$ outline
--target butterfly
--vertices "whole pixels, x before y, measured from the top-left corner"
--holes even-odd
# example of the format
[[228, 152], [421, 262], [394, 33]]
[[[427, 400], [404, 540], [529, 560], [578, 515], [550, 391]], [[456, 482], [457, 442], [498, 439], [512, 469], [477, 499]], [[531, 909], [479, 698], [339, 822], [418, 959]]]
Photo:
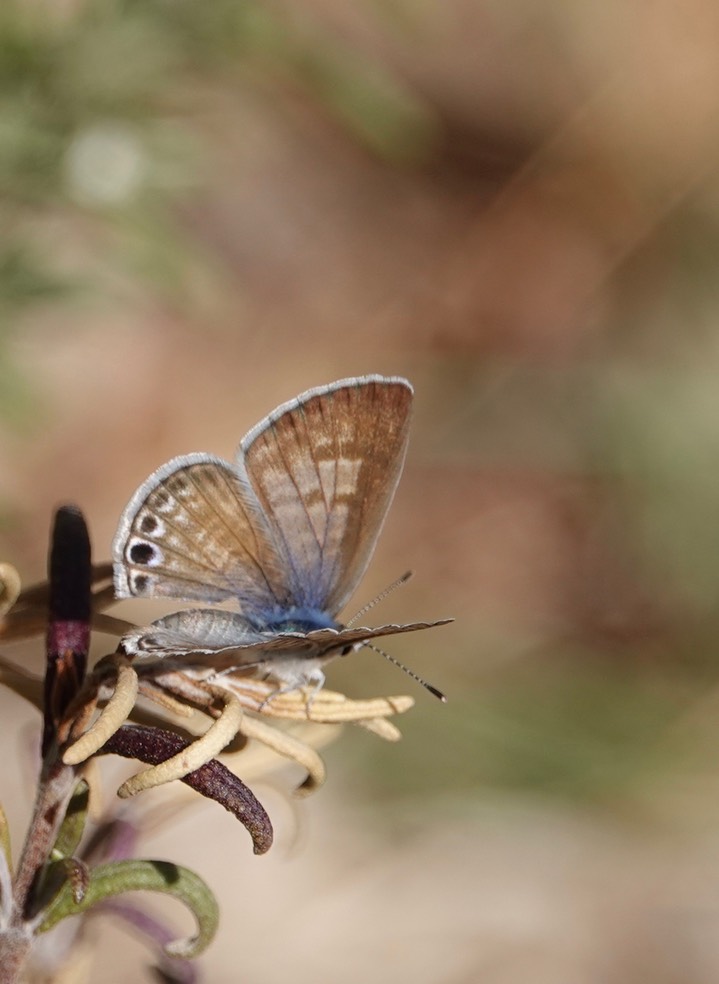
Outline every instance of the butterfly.
[[116, 597], [173, 598], [210, 604], [235, 599], [240, 612], [205, 607], [177, 612], [125, 635], [121, 647], [131, 657], [172, 658], [173, 663], [208, 666], [219, 672], [245, 671], [275, 681], [282, 692], [311, 684], [317, 690], [324, 684], [323, 664], [378, 637], [423, 629], [452, 620], [385, 625], [377, 628], [346, 627], [336, 620], [367, 568], [402, 471], [407, 447], [413, 390], [407, 379], [370, 374], [311, 389], [274, 410], [242, 439], [233, 464], [205, 452], [176, 457], [155, 471], [134, 493], [121, 518], [113, 546], [114, 580]]

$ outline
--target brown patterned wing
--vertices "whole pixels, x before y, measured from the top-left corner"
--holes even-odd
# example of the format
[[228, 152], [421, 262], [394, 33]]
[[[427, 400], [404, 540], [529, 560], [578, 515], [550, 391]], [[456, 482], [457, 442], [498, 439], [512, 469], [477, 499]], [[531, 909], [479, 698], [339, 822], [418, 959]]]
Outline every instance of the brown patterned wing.
[[113, 545], [115, 590], [117, 597], [168, 597], [216, 602], [230, 597], [239, 599], [240, 605], [252, 611], [288, 604], [287, 576], [282, 558], [275, 546], [272, 532], [246, 479], [236, 473], [230, 464], [206, 454], [193, 454], [174, 459], [156, 471], [136, 492], [123, 513]]
[[245, 437], [239, 452], [238, 469], [246, 468], [247, 475], [273, 531], [275, 541], [284, 558], [294, 604], [327, 612], [333, 616], [340, 611], [365, 572], [400, 477], [406, 451], [413, 393], [410, 383], [399, 377], [368, 376], [349, 379], [309, 391], [279, 408]]

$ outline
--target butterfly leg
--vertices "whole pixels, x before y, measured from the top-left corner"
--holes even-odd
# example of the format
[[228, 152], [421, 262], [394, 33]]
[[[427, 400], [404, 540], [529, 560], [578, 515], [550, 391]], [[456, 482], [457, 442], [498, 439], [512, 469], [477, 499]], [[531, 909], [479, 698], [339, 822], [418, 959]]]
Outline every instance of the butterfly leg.
[[323, 687], [325, 680], [325, 673], [317, 666], [312, 672], [308, 681], [313, 686], [306, 701], [306, 707], [307, 717], [310, 717], [312, 705], [316, 696]]
[[229, 667], [222, 670], [216, 670], [207, 678], [208, 682], [213, 682], [231, 674], [243, 668], [239, 666], [232, 666], [234, 667]]
[[[311, 690], [306, 701], [306, 705], [307, 717], [310, 717], [312, 704], [317, 694], [324, 687], [325, 675], [319, 667], [315, 667], [307, 677], [300, 683], [293, 682], [278, 688], [269, 694], [258, 707], [258, 711], [262, 711], [265, 706], [276, 697], [287, 693], [291, 693], [297, 690], [302, 686], [311, 686]], [[267, 673], [264, 679], [267, 679], [273, 674]]]

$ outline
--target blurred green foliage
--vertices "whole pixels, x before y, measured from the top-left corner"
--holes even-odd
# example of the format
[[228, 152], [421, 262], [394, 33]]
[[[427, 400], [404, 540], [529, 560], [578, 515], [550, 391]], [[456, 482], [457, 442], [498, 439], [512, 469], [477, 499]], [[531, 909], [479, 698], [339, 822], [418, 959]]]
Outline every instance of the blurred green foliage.
[[207, 135], [199, 132], [203, 113], [212, 103], [213, 86], [295, 85], [324, 107], [373, 151], [392, 160], [419, 152], [427, 121], [415, 101], [378, 68], [346, 56], [300, 16], [294, 24], [283, 21], [262, 3], [231, 0], [167, 2], [160, 0], [89, 0], [71, 5], [11, 0], [0, 7], [0, 219], [4, 233], [0, 247], [0, 318], [6, 331], [17, 314], [37, 303], [67, 299], [79, 285], [97, 288], [98, 270], [74, 270], [66, 254], [76, 239], [91, 239], [101, 247], [97, 262], [130, 270], [159, 288], [168, 275], [174, 290], [182, 282], [172, 265], [182, 265], [192, 251], [192, 236], [173, 214], [173, 207], [204, 181], [202, 156]]

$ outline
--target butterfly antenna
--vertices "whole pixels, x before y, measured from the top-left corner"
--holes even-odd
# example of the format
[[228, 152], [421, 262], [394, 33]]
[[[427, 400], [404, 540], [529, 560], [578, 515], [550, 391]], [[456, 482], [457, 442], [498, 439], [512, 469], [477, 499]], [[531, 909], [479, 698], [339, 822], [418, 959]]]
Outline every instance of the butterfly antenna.
[[413, 571], [407, 571], [379, 593], [377, 596], [364, 606], [346, 623], [348, 628], [352, 626], [357, 620], [383, 600], [398, 587], [410, 580], [413, 575]]
[[443, 702], [447, 701], [446, 696], [439, 690], [430, 684], [420, 676], [394, 657], [378, 647], [365, 641], [361, 645], [371, 649], [396, 666], [421, 685], [436, 697]]

